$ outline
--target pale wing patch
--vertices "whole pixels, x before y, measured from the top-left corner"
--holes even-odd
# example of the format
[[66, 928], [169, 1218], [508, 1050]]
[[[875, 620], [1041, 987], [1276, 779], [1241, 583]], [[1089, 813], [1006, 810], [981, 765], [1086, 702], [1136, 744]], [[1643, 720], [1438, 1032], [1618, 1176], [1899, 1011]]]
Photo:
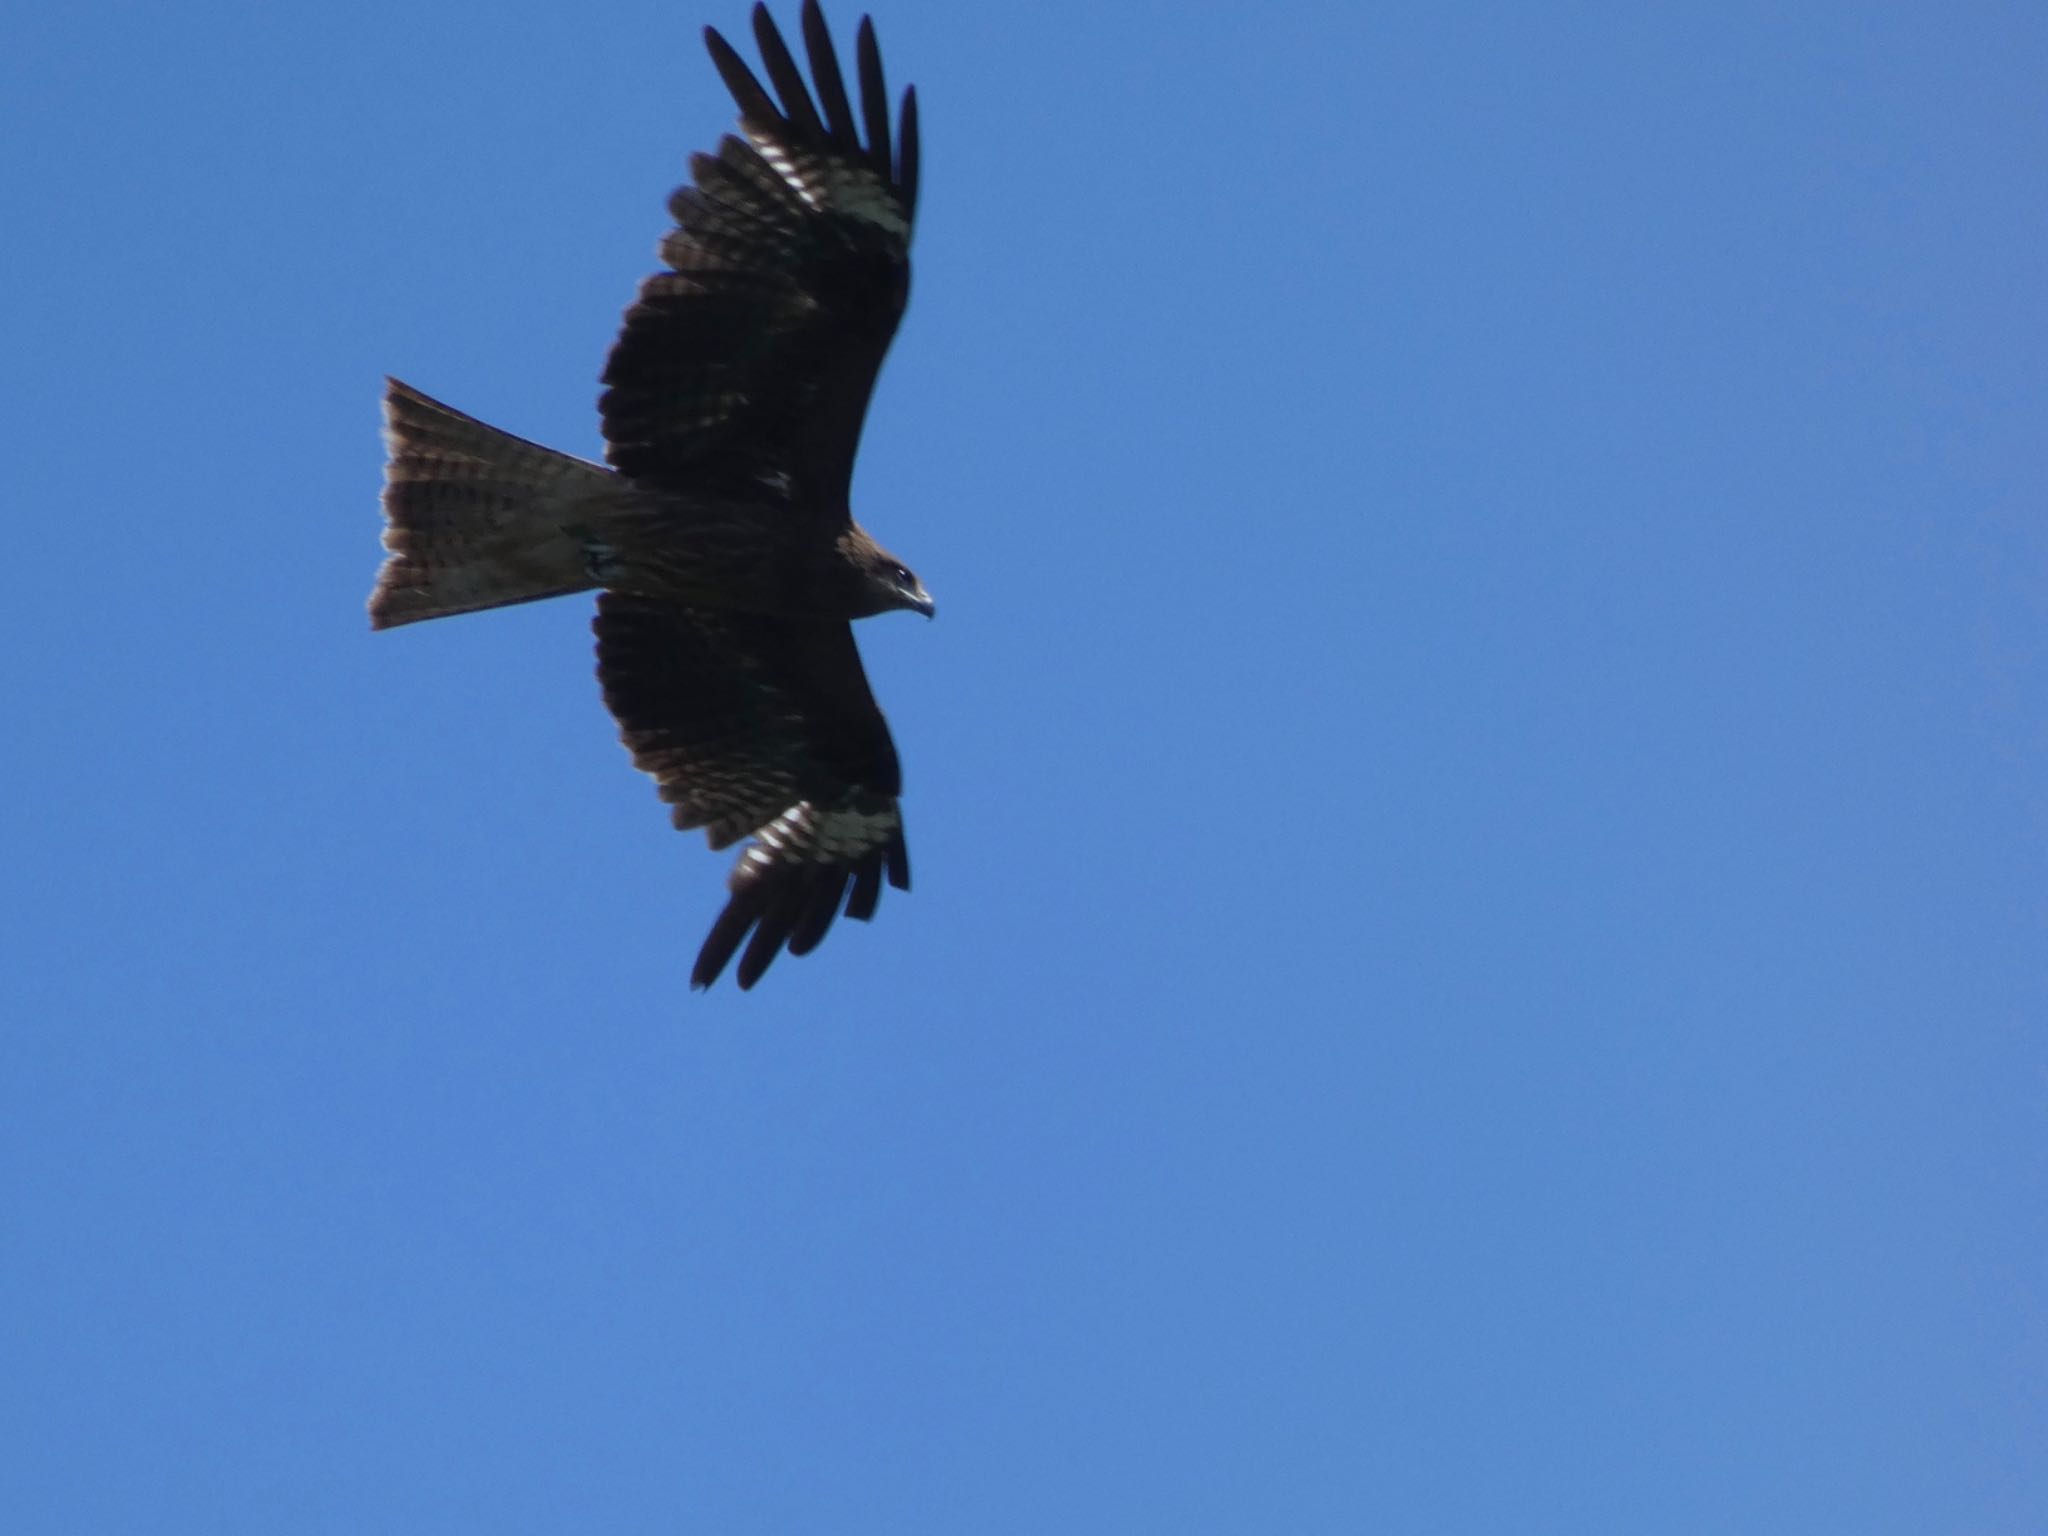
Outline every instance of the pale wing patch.
[[853, 807], [820, 808], [803, 800], [754, 831], [755, 843], [747, 849], [742, 863], [758, 865], [786, 862], [826, 864], [855, 862], [889, 844], [901, 828], [900, 814], [893, 805], [867, 812]]
[[764, 159], [807, 206], [815, 210], [822, 210], [824, 206], [821, 188], [812, 168], [801, 166], [779, 142], [758, 132], [748, 125], [748, 135]]
[[896, 192], [885, 180], [865, 165], [793, 152], [791, 148], [753, 122], [743, 121], [742, 127], [761, 157], [806, 206], [814, 210], [852, 218], [875, 226], [907, 242], [911, 227]]
[[860, 171], [833, 177], [830, 196], [833, 209], [878, 227], [896, 237], [907, 241], [911, 227], [894, 192], [871, 172]]

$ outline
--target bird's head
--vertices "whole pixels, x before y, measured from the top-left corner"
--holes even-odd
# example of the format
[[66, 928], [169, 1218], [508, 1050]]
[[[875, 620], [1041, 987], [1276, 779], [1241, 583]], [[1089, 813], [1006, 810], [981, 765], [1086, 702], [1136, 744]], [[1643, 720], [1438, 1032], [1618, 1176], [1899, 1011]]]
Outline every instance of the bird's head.
[[935, 615], [935, 604], [918, 578], [905, 566], [892, 558], [885, 557], [876, 571], [875, 581], [882, 590], [884, 608], [906, 609], [918, 612], [929, 618]]
[[843, 533], [838, 542], [840, 579], [852, 583], [847, 595], [857, 616], [863, 617], [900, 609], [919, 612], [930, 618], [935, 610], [932, 599], [915, 574], [856, 524]]

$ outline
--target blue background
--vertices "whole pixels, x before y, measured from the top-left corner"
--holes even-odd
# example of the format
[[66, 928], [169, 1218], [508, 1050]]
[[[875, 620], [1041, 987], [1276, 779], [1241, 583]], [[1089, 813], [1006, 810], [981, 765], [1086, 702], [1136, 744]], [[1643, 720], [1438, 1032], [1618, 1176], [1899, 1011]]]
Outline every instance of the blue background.
[[892, 79], [921, 85], [928, 143], [915, 298], [871, 415], [855, 497], [863, 519], [932, 585], [940, 620], [877, 619], [860, 636], [904, 756], [916, 889], [746, 994], [685, 989], [728, 862], [671, 831], [597, 701], [583, 598], [370, 636], [361, 609], [377, 561], [378, 381], [387, 370], [515, 432], [595, 454], [594, 377], [685, 165], [732, 117], [696, 29], [745, 30], [740, 4], [135, 6], [79, 1], [18, 11], [0, 65], [7, 789], [0, 811], [0, 1126], [6, 1158], [0, 1497], [10, 1532], [2040, 1532], [2048, 1523], [2048, 532], [2044, 532], [2048, 14], [2035, 4], [888, 5], [879, 24]]

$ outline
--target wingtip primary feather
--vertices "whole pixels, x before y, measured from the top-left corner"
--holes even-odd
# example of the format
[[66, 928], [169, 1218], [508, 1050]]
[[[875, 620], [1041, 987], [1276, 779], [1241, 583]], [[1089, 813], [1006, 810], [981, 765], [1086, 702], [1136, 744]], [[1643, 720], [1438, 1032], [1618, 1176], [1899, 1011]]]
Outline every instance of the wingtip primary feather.
[[917, 201], [920, 170], [920, 125], [916, 87], [912, 85], [905, 88], [899, 113], [897, 164], [896, 178], [901, 190], [906, 211], [914, 217]]
[[693, 968], [690, 984], [693, 990], [706, 990], [719, 978], [758, 916], [758, 908], [747, 892], [734, 892], [703, 942]]
[[774, 103], [742, 57], [715, 27], [706, 26], [705, 43], [714, 65], [740, 109], [743, 117], [751, 115], [764, 122], [775, 122], [780, 116]]
[[877, 41], [871, 18], [863, 15], [857, 32], [856, 47], [857, 68], [869, 142], [867, 148], [873, 164], [884, 177], [889, 177], [892, 169], [891, 130], [887, 92]]
[[783, 950], [799, 958], [818, 946], [836, 917], [852, 871], [840, 866], [768, 869], [749, 874], [743, 864], [729, 901], [702, 945], [691, 976], [692, 990], [707, 990], [739, 953], [735, 982], [741, 990], [749, 990], [763, 977]]
[[899, 831], [890, 842], [846, 863], [790, 864], [756, 855], [742, 858], [728, 884], [729, 898], [701, 945], [690, 979], [692, 991], [710, 988], [738, 955], [735, 980], [741, 990], [751, 990], [783, 952], [799, 958], [818, 948], [839, 915], [865, 923], [873, 917], [884, 883], [903, 889], [909, 888], [906, 843]]
[[824, 939], [837, 915], [853, 871], [843, 864], [820, 867], [810, 878], [802, 895], [799, 916], [786, 941], [789, 954], [799, 957], [808, 954]]
[[882, 860], [877, 852], [862, 860], [854, 870], [852, 887], [845, 904], [844, 915], [850, 919], [865, 923], [871, 921], [879, 901], [882, 879]]
[[821, 139], [828, 137], [801, 72], [773, 19], [762, 5], [754, 12], [754, 32], [765, 67], [781, 101], [783, 116], [798, 134]]
[[817, 0], [805, 0], [802, 12], [802, 30], [821, 109], [829, 126], [833, 142], [843, 150], [859, 150], [858, 132], [829, 30]]
[[774, 893], [759, 916], [735, 974], [735, 980], [741, 991], [749, 990], [771, 967], [802, 913], [803, 890], [800, 884], [792, 882]]

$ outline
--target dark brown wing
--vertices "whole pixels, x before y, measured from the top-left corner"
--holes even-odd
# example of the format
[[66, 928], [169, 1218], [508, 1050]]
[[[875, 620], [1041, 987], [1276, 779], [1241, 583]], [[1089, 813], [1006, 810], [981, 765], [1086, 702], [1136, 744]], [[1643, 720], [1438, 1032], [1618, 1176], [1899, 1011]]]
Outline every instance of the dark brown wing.
[[887, 94], [871, 24], [860, 23], [857, 62], [865, 140], [856, 122], [817, 0], [804, 0], [803, 28], [818, 104], [764, 6], [753, 10], [754, 30], [779, 106], [718, 32], [706, 28], [706, 46], [739, 107], [747, 141], [726, 137], [717, 155], [692, 156], [693, 185], [676, 190], [669, 207], [677, 223], [660, 248], [670, 269], [644, 282], [607, 362], [601, 408], [609, 462], [631, 477], [688, 491], [694, 465], [713, 453], [738, 453], [762, 473], [797, 476], [801, 503], [843, 514], [856, 446], [873, 384], [906, 302], [918, 165], [915, 91], [905, 91], [893, 152]]
[[907, 854], [898, 804], [900, 770], [889, 732], [869, 688], [848, 623], [802, 625], [757, 616], [708, 611], [606, 591], [600, 595], [595, 623], [599, 681], [636, 765], [655, 778], [679, 828], [705, 828], [714, 849], [753, 835], [727, 883], [731, 897], [703, 945], [692, 974], [693, 987], [709, 987], [751, 932], [736, 975], [742, 989], [752, 987], [783, 946], [800, 956], [819, 944], [838, 912], [865, 921], [875, 910], [882, 880], [908, 890]]

